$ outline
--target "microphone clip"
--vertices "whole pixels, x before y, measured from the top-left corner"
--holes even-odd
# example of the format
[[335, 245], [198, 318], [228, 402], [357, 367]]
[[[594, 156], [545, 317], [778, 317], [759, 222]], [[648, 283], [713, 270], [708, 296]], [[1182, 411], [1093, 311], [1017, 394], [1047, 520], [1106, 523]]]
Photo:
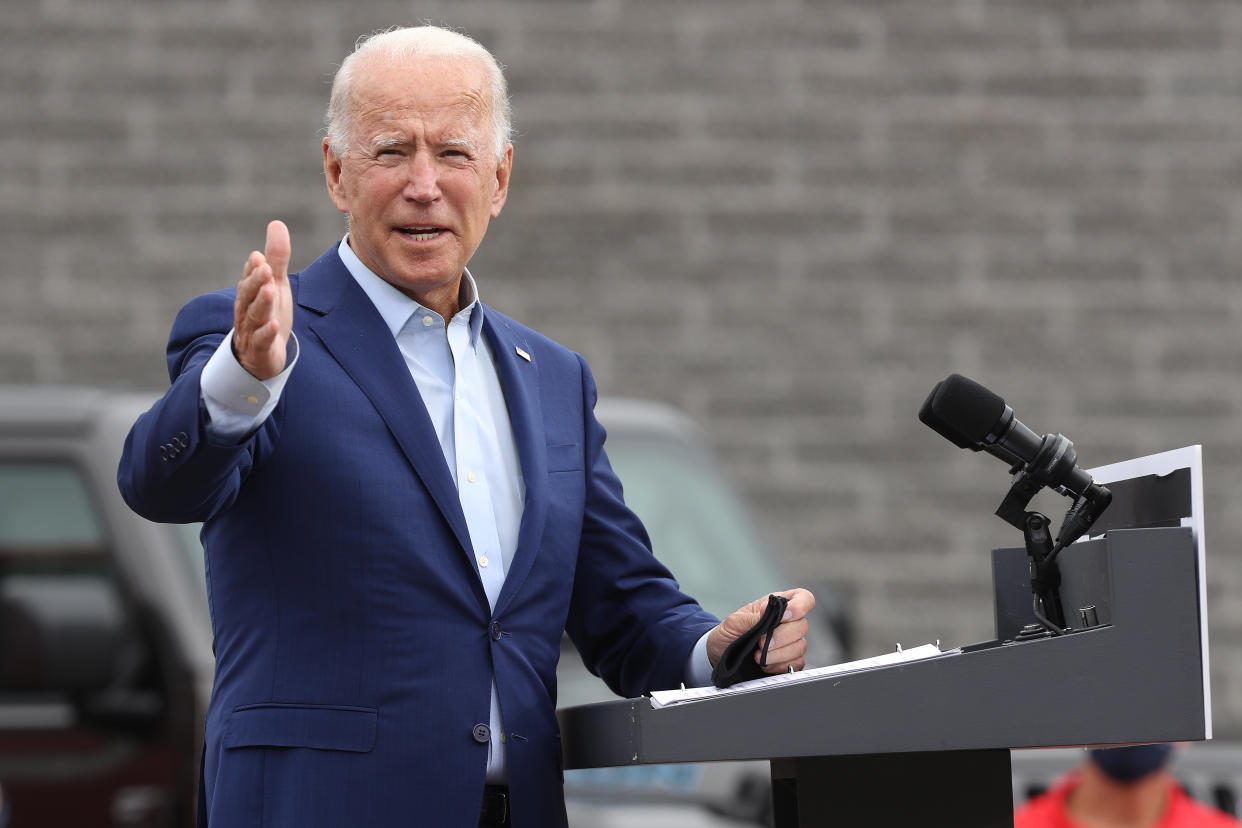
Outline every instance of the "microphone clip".
[[997, 516], [1019, 530], [1026, 531], [1026, 526], [1028, 514], [1027, 507], [1032, 499], [1044, 488], [1044, 484], [1037, 481], [1034, 476], [1027, 472], [1024, 464], [1018, 462], [1009, 471], [1014, 476], [1012, 484], [1007, 494], [995, 512]]
[[[1045, 434], [1038, 450], [1029, 462], [1018, 461], [1010, 469], [1013, 481], [1009, 491], [995, 513], [1000, 518], [1019, 530], [1025, 530], [1029, 503], [1043, 488], [1050, 488], [1065, 496], [1074, 498], [1074, 503], [1067, 512], [1057, 536], [1056, 552], [1083, 535], [1111, 502], [1111, 492], [1077, 470], [1077, 456], [1071, 440], [1060, 434]], [[1074, 476], [1076, 481], [1072, 484], [1074, 491], [1065, 485]]]

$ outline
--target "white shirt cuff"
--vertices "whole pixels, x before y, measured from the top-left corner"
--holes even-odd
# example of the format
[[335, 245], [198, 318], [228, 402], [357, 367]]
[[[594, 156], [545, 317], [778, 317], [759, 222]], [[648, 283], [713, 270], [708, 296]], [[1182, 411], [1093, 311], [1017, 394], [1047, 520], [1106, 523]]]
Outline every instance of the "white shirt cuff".
[[686, 687], [700, 687], [711, 686], [713, 682], [711, 678], [712, 668], [707, 653], [707, 641], [711, 631], [709, 630], [697, 642], [688, 659], [684, 673], [686, 677]]
[[231, 329], [204, 368], [200, 380], [200, 393], [209, 417], [207, 431], [212, 438], [230, 442], [238, 441], [263, 423], [276, 406], [284, 387], [300, 353], [296, 335], [291, 333], [291, 354], [282, 373], [267, 380], [259, 380], [247, 372], [238, 362], [232, 351], [233, 332]]

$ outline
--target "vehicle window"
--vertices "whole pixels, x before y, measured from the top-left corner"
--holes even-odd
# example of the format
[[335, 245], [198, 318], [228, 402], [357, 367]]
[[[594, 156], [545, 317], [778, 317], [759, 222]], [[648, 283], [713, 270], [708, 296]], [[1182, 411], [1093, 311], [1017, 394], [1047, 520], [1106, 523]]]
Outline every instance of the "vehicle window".
[[716, 469], [699, 454], [673, 444], [608, 439], [608, 457], [622, 483], [627, 504], [636, 512], [648, 530], [656, 556], [674, 573], [684, 592], [695, 597], [706, 610], [719, 615], [727, 614], [768, 589], [784, 588], [774, 567], [764, 559], [761, 545], [741, 505], [719, 477]]
[[17, 572], [76, 571], [98, 572], [108, 566], [105, 535], [80, 471], [69, 464], [23, 462], [0, 462], [0, 575]]

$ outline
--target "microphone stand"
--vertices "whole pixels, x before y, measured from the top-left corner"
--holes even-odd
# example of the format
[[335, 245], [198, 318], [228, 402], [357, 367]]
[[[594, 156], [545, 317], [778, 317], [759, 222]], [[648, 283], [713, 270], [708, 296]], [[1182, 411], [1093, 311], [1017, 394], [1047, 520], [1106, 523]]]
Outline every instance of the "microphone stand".
[[[1013, 466], [1014, 481], [1008, 493], [996, 511], [997, 516], [1022, 531], [1030, 566], [1030, 580], [1033, 598], [1032, 611], [1041, 628], [1055, 637], [1066, 633], [1064, 614], [1059, 592], [1061, 575], [1055, 559], [1057, 553], [1049, 527], [1051, 521], [1043, 513], [1025, 509], [1031, 500], [1046, 484], [1027, 471], [1024, 463]], [[1036, 636], [1039, 628], [1033, 626], [1023, 631], [1022, 638]]]
[[1063, 494], [1073, 496], [1062, 485], [1061, 473], [1052, 470], [1056, 464], [1043, 462], [1048, 455], [1062, 456], [1072, 451], [1072, 444], [1061, 435], [1047, 435], [1035, 460], [1028, 464], [1018, 462], [1009, 470], [1014, 476], [1010, 490], [996, 511], [996, 515], [1023, 532], [1025, 546], [1030, 562], [1030, 579], [1033, 598], [1032, 611], [1039, 624], [1023, 631], [1025, 638], [1040, 634], [1039, 626], [1055, 637], [1068, 632], [1059, 591], [1062, 577], [1055, 558], [1063, 549], [1086, 533], [1111, 502], [1111, 494], [1107, 488], [1094, 483], [1078, 496], [1067, 512], [1054, 543], [1050, 530], [1050, 521], [1043, 513], [1027, 510], [1027, 506], [1036, 494], [1045, 487], [1051, 487]]
[[1023, 527], [1025, 545], [1030, 561], [1031, 585], [1033, 596], [1033, 614], [1042, 627], [1053, 635], [1062, 635], [1066, 630], [1065, 618], [1059, 592], [1061, 574], [1055, 559], [1053, 540], [1049, 528], [1050, 520], [1040, 512], [1028, 512], [1025, 516]]

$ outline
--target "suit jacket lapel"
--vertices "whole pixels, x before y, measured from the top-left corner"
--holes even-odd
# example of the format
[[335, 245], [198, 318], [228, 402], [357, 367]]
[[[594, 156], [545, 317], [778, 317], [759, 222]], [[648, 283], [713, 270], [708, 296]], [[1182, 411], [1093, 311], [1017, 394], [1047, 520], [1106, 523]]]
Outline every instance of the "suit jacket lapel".
[[[505, 580], [496, 608], [497, 613], [505, 609], [529, 572], [537, 552], [545, 521], [547, 504], [547, 453], [539, 391], [539, 367], [531, 347], [496, 313], [485, 310], [483, 331], [491, 348], [504, 393], [517, 446], [526, 492], [517, 545], [512, 561], [507, 564]], [[518, 354], [518, 348], [533, 359], [528, 360]]]
[[[429, 415], [390, 331], [374, 306], [340, 261], [338, 252], [332, 248], [301, 274], [297, 300], [299, 305], [322, 315], [307, 326], [374, 404], [417, 474], [440, 509], [470, 561], [474, 558], [468, 530], [458, 495]], [[473, 582], [483, 607], [487, 607], [487, 598], [477, 577]]]

